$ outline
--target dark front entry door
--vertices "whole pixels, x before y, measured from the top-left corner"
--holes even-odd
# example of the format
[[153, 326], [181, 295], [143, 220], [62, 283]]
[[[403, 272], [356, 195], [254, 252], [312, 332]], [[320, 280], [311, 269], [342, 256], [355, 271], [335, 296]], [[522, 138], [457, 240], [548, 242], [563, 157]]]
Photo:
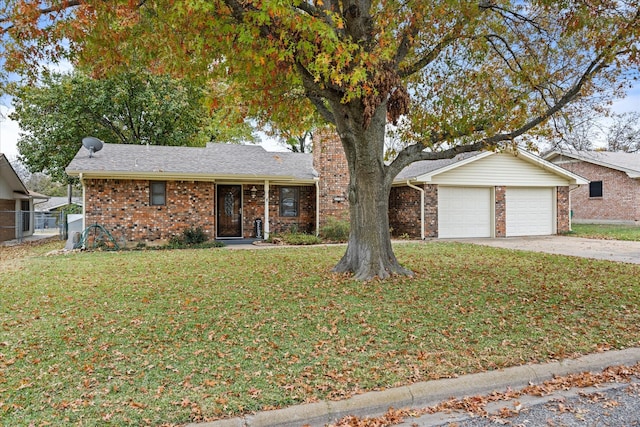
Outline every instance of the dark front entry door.
[[242, 237], [242, 207], [241, 203], [242, 189], [241, 185], [218, 185], [217, 190], [217, 237]]

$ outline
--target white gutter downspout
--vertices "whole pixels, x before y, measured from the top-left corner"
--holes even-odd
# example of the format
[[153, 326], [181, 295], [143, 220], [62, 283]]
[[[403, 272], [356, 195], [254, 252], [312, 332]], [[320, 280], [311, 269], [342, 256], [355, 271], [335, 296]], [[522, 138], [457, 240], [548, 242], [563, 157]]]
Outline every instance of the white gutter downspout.
[[269, 206], [269, 194], [270, 190], [269, 181], [265, 180], [264, 184], [264, 188], [265, 196], [264, 195], [265, 203], [265, 208], [264, 206], [265, 211], [264, 234], [264, 236], [265, 240], [269, 238], [270, 230]]
[[421, 239], [424, 240], [425, 238], [425, 211], [424, 207], [425, 199], [425, 190], [412, 184], [411, 184], [409, 180], [407, 180], [407, 186], [414, 189], [419, 190], [421, 199], [420, 212], [421, 235]]
[[320, 194], [319, 181], [318, 178], [315, 182], [316, 198], [316, 228], [315, 226], [316, 231], [315, 233], [317, 237], [318, 235], [319, 237], [320, 219]]
[[85, 184], [83, 178], [83, 174], [81, 171], [79, 174], [79, 179], [82, 186], [82, 198], [83, 202], [82, 211], [82, 231], [83, 233], [86, 228], [86, 205], [87, 207], [86, 199], [86, 195]]

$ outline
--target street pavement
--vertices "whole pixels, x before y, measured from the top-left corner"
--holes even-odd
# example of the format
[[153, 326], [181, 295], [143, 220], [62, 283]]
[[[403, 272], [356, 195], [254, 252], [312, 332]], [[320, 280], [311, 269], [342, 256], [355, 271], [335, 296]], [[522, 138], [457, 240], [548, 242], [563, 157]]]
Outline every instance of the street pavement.
[[[373, 418], [382, 416], [391, 408], [408, 408], [419, 414], [421, 409], [437, 406], [453, 398], [462, 399], [469, 397], [488, 396], [498, 393], [510, 394], [533, 384], [540, 384], [558, 377], [587, 372], [598, 373], [611, 366], [634, 366], [637, 371], [640, 360], [640, 347], [588, 355], [578, 358], [540, 364], [523, 365], [499, 370], [466, 375], [455, 378], [423, 382], [386, 390], [370, 392], [339, 401], [323, 401], [270, 411], [263, 411], [236, 418], [190, 425], [190, 427], [322, 427], [334, 425], [345, 417]], [[632, 377], [631, 389], [622, 386], [617, 390], [612, 386], [603, 397], [592, 394], [600, 392], [595, 389], [585, 389], [583, 398], [577, 388], [571, 396], [567, 390], [551, 391], [545, 396], [548, 400], [536, 400], [534, 396], [520, 395], [516, 398], [487, 406], [485, 410], [491, 414], [505, 414], [504, 408], [510, 409], [509, 414], [524, 418], [518, 424], [513, 421], [519, 418], [488, 416], [483, 418], [463, 412], [444, 410], [436, 413], [406, 419], [401, 426], [408, 427], [447, 426], [466, 426], [470, 427], [491, 425], [536, 426], [569, 426], [573, 425], [555, 423], [562, 409], [571, 414], [570, 408], [585, 404], [590, 409], [580, 409], [579, 416], [596, 415], [596, 408], [602, 407], [602, 417], [620, 406], [617, 421], [611, 423], [573, 424], [583, 426], [633, 426], [640, 418], [640, 405], [638, 401], [638, 383], [640, 379], [637, 375]], [[577, 399], [564, 404], [558, 399]], [[631, 393], [629, 399], [623, 400], [627, 392]], [[604, 403], [593, 402], [601, 398]], [[366, 424], [342, 424], [348, 426]]]
[[485, 408], [488, 413], [481, 416], [458, 411], [441, 412], [408, 419], [396, 426], [403, 427], [480, 427], [501, 425], [519, 427], [547, 426], [552, 427], [573, 427], [596, 426], [629, 427], [640, 426], [640, 378], [634, 376], [630, 382], [601, 384], [596, 387], [572, 388], [551, 393], [545, 396], [523, 396], [490, 404]]

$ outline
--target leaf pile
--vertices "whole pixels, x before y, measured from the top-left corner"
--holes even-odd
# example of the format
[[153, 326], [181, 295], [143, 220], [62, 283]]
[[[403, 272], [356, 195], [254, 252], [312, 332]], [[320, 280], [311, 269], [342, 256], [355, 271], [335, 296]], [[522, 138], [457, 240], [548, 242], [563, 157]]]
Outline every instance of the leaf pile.
[[[493, 402], [513, 400], [524, 395], [541, 396], [548, 395], [561, 390], [568, 390], [572, 388], [583, 388], [595, 386], [607, 383], [628, 383], [633, 377], [640, 378], [640, 363], [633, 366], [617, 366], [609, 367], [599, 373], [585, 372], [556, 377], [537, 385], [530, 385], [520, 390], [508, 390], [504, 392], [494, 392], [488, 395], [480, 395], [465, 397], [461, 399], [452, 398], [437, 405], [422, 409], [400, 410], [390, 408], [383, 416], [362, 418], [351, 416], [345, 417], [330, 427], [386, 427], [400, 424], [407, 418], [442, 412], [461, 411], [474, 414], [497, 422], [501, 419], [517, 415], [519, 410], [517, 400], [515, 410], [504, 408], [497, 414], [487, 413], [486, 406]], [[599, 400], [599, 394], [589, 395], [592, 400]], [[605, 405], [615, 406], [615, 402], [605, 402]]]

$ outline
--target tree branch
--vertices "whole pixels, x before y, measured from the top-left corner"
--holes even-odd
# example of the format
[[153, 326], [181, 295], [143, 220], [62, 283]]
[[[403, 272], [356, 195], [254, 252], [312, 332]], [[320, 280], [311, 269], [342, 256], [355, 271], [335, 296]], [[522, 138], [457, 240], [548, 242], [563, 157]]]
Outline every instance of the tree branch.
[[338, 94], [329, 89], [322, 89], [315, 83], [313, 77], [303, 65], [296, 61], [296, 67], [301, 77], [306, 96], [312, 103], [318, 112], [324, 119], [330, 123], [335, 124], [335, 117], [332, 111], [329, 109], [324, 101], [325, 99], [340, 98]]
[[[467, 21], [458, 21], [447, 35], [439, 42], [425, 55], [412, 64], [400, 68], [398, 74], [402, 79], [418, 72], [432, 62], [435, 61], [442, 51], [458, 39], [462, 37], [461, 31]], [[407, 52], [402, 52], [401, 49], [409, 49], [409, 41], [403, 39], [396, 55], [396, 64], [402, 58], [407, 55]]]
[[405, 32], [400, 43], [394, 59], [395, 63], [398, 64], [402, 62], [409, 52], [411, 44], [411, 40], [415, 38], [419, 31], [418, 26], [412, 23], [410, 27]]
[[[608, 58], [611, 59], [621, 53], [615, 52], [609, 56], [609, 51], [614, 47], [611, 45], [592, 61], [570, 89], [558, 100], [541, 114], [531, 119], [518, 128], [510, 132], [495, 134], [470, 144], [456, 145], [446, 150], [429, 152], [424, 150], [428, 147], [426, 143], [422, 142], [408, 146], [400, 152], [396, 158], [387, 168], [387, 173], [394, 177], [407, 166], [415, 161], [426, 160], [434, 160], [451, 158], [460, 153], [476, 151], [490, 147], [506, 141], [513, 141], [547, 120], [557, 113], [568, 104], [577, 98], [585, 85], [597, 74], [609, 64]], [[471, 136], [485, 130], [486, 126], [480, 122], [479, 126], [474, 126], [472, 131], [457, 134], [447, 133], [432, 135], [429, 142], [431, 146], [448, 140], [453, 141], [458, 138]]]
[[[81, 0], [68, 0], [58, 5], [45, 8], [43, 8], [38, 11], [40, 16], [50, 13], [58, 12], [72, 7], [81, 6]], [[5, 23], [10, 23], [7, 27], [0, 28], [0, 36], [6, 33], [15, 27], [15, 24], [11, 23], [10, 24], [11, 20], [11, 16], [8, 15], [0, 17], [0, 24]]]

